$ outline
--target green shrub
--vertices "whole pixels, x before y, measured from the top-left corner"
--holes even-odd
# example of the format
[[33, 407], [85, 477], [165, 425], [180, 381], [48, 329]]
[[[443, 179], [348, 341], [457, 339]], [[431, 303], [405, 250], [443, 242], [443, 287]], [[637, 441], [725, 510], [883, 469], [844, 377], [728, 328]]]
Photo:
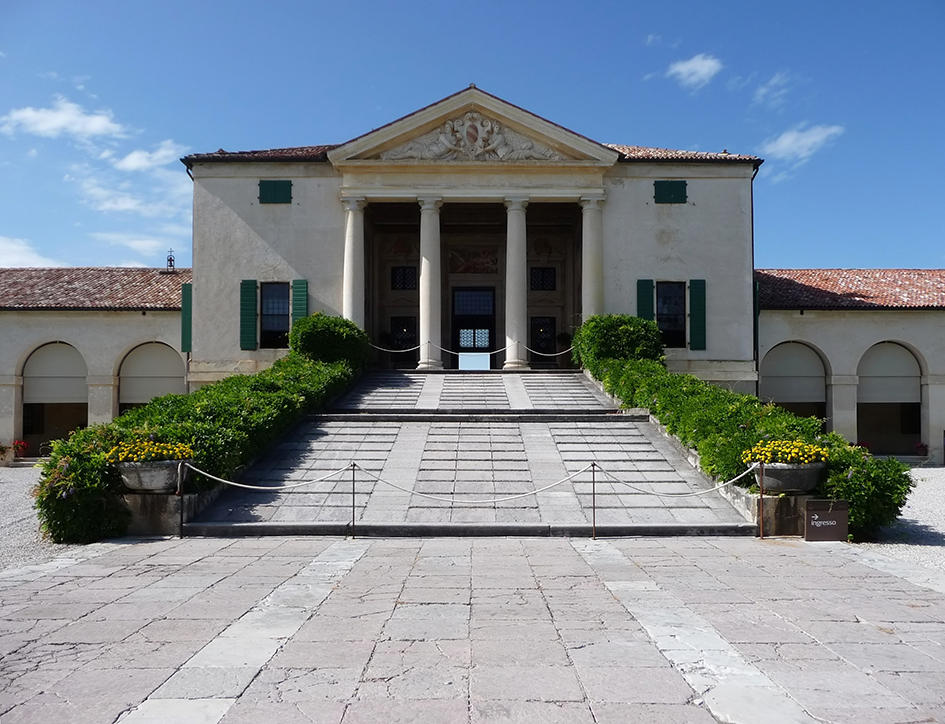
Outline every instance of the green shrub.
[[655, 322], [628, 315], [596, 315], [588, 318], [576, 331], [573, 338], [573, 358], [576, 363], [590, 369], [602, 360], [611, 358], [663, 361], [663, 348], [661, 334]]
[[354, 323], [347, 319], [317, 313], [294, 322], [289, 337], [290, 348], [300, 354], [312, 360], [326, 362], [346, 361], [355, 369], [363, 369], [367, 364], [370, 353], [369, 341], [365, 332]]
[[124, 488], [114, 467], [105, 459], [108, 452], [119, 443], [148, 439], [161, 443], [181, 443], [193, 448], [195, 466], [217, 477], [230, 478], [288, 430], [306, 411], [317, 408], [351, 384], [356, 374], [347, 362], [322, 363], [291, 353], [266, 370], [252, 376], [232, 376], [186, 395], [169, 395], [127, 412], [109, 424], [85, 428], [54, 444], [51, 456], [43, 465], [41, 479], [34, 492], [42, 530], [56, 542], [84, 543], [125, 533], [129, 516], [121, 498]]
[[[747, 469], [741, 454], [763, 440], [797, 440], [826, 447], [829, 451], [828, 475], [818, 492], [823, 497], [848, 500], [850, 533], [859, 538], [868, 536], [897, 518], [914, 484], [905, 465], [894, 460], [878, 460], [863, 449], [851, 445], [837, 433], [822, 434], [820, 419], [799, 417], [775, 405], [763, 403], [754, 396], [733, 392], [690, 376], [668, 372], [661, 364], [651, 360], [595, 359], [585, 367], [601, 382], [607, 392], [622, 400], [624, 406], [645, 408], [685, 445], [697, 451], [704, 471], [723, 480], [730, 479]], [[751, 482], [743, 478], [744, 486]]]

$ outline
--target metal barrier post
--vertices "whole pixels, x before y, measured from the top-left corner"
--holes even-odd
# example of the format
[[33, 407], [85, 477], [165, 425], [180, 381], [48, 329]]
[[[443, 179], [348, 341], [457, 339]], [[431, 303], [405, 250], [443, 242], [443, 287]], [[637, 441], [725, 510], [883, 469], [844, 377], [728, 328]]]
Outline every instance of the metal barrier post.
[[592, 539], [596, 540], [596, 475], [597, 463], [593, 461], [591, 465], [592, 469]]
[[356, 528], [355, 530], [356, 522], [355, 520], [356, 516], [355, 483], [356, 471], [356, 465], [353, 461], [350, 466], [351, 470], [351, 511], [352, 515], [351, 522], [351, 537], [355, 538]]
[[179, 500], [179, 538], [183, 539], [184, 525], [184, 505], [185, 501], [184, 490], [184, 478], [183, 469], [185, 464], [183, 460], [181, 460], [178, 466], [177, 473], [177, 492], [176, 494]]
[[759, 539], [764, 539], [764, 463], [759, 461], [759, 486], [760, 490], [759, 507]]

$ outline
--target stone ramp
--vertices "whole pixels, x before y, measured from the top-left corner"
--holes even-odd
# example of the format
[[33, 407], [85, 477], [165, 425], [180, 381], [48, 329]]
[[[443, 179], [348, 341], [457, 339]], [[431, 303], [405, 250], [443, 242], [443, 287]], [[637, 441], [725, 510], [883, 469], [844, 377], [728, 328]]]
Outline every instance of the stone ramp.
[[[361, 535], [583, 535], [678, 534], [754, 535], [756, 531], [718, 493], [676, 498], [657, 496], [705, 491], [711, 486], [652, 425], [641, 418], [623, 414], [580, 373], [384, 373], [369, 377], [325, 414], [309, 418], [242, 478], [243, 483], [273, 490], [231, 490], [197, 520], [184, 526], [187, 535], [348, 534], [353, 526]], [[542, 492], [534, 492], [560, 481], [566, 481]]]

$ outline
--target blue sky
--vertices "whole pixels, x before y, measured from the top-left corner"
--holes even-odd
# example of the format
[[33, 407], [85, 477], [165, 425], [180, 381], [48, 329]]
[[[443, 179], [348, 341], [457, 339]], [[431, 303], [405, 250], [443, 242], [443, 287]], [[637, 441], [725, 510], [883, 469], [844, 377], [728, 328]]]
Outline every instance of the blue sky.
[[174, 248], [179, 266], [190, 265], [191, 182], [177, 159], [187, 153], [343, 142], [475, 83], [482, 89], [601, 142], [761, 155], [766, 161], [755, 181], [756, 267], [945, 267], [945, 78], [945, 4], [939, 0], [744, 2], [452, 2], [184, 1], [138, 2], [0, 0], [0, 266], [162, 265], [168, 248]]

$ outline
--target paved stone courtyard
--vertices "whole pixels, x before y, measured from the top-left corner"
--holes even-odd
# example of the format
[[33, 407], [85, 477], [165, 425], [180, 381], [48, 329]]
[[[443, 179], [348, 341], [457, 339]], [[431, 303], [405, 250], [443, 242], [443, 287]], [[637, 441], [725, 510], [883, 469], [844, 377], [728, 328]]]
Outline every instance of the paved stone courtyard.
[[945, 721], [945, 578], [874, 556], [863, 556], [851, 545], [748, 538], [503, 539], [267, 538], [121, 541], [90, 545], [73, 557], [0, 573], [0, 721], [82, 724], [186, 724], [431, 722], [437, 724], [514, 722], [700, 724], [724, 722], [884, 724]]
[[[200, 520], [237, 523], [317, 523], [350, 521], [352, 516], [352, 480], [346, 466], [356, 462], [354, 512], [357, 523], [397, 523], [420, 525], [427, 523], [590, 525], [594, 519], [602, 526], [744, 525], [744, 519], [717, 493], [671, 498], [709, 489], [708, 483], [650, 423], [622, 414], [581, 374], [454, 374], [392, 373], [372, 376], [338, 404], [335, 413], [317, 417], [296, 429], [273, 453], [253, 467], [241, 482], [265, 488], [293, 487], [286, 490], [231, 491]], [[529, 494], [560, 481], [564, 483], [535, 495]], [[320, 480], [333, 471], [341, 471], [326, 480]]]

